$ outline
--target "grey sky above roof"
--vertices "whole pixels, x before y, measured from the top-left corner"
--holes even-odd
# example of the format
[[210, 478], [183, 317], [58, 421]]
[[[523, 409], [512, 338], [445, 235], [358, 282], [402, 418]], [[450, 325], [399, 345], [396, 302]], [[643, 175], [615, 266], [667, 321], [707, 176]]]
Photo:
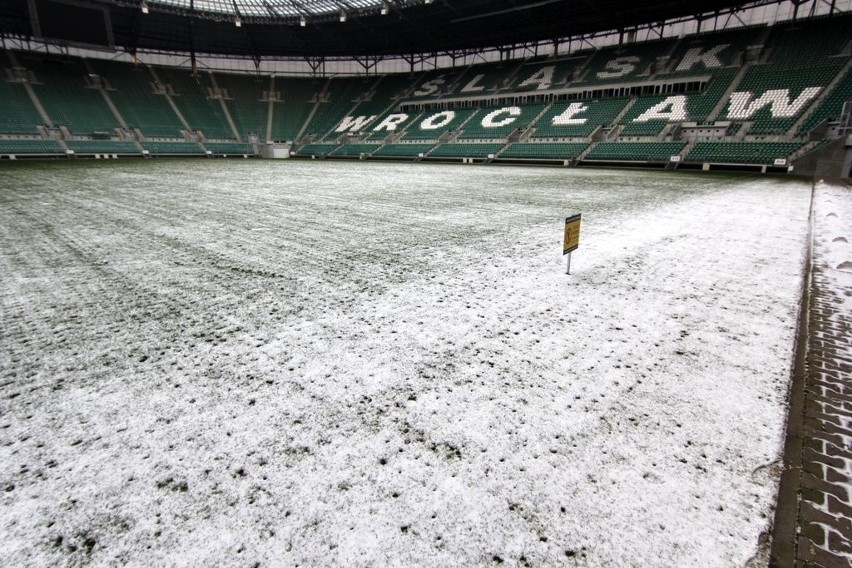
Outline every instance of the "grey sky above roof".
[[396, 9], [416, 4], [423, 4], [425, 0], [267, 0], [147, 0], [149, 5], [153, 6], [158, 5], [178, 7], [183, 9], [222, 14], [239, 14], [244, 17], [284, 17], [335, 14], [342, 11], [352, 13], [361, 11], [368, 12], [380, 12], [383, 6], [392, 7]]

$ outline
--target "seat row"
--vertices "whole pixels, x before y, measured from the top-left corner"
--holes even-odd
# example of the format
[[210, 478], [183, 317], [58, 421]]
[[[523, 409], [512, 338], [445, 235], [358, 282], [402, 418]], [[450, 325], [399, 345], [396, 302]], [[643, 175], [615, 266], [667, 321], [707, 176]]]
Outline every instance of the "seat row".
[[802, 146], [802, 142], [699, 142], [685, 155], [686, 142], [624, 142], [572, 143], [518, 142], [507, 145], [500, 143], [470, 143], [460, 142], [440, 144], [367, 144], [363, 143], [347, 144], [315, 143], [296, 148], [294, 155], [298, 157], [387, 157], [412, 159], [417, 158], [472, 158], [477, 159], [494, 158], [506, 160], [573, 160], [582, 156], [585, 161], [652, 162], [669, 162], [674, 156], [690, 162], [744, 163], [773, 165], [775, 159], [788, 158]]
[[[208, 152], [214, 155], [252, 155], [254, 151], [251, 145], [242, 143], [208, 143], [203, 146], [192, 142], [170, 141], [150, 141], [142, 143], [138, 146], [135, 142], [116, 140], [70, 140], [63, 142], [72, 153], [84, 155], [101, 154], [141, 155], [146, 151], [152, 155], [204, 155]], [[57, 140], [4, 138], [0, 140], [0, 155], [19, 155], [23, 156], [38, 155], [67, 155], [66, 151]]]

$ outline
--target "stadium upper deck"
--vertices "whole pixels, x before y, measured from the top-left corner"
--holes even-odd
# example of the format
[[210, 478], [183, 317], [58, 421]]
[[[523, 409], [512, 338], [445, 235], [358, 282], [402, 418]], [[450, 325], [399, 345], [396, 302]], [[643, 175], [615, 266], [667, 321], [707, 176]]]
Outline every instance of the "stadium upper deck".
[[0, 156], [128, 155], [259, 155], [274, 143], [293, 150], [294, 156], [549, 162], [570, 164], [625, 163], [662, 167], [712, 167], [730, 164], [786, 172], [793, 161], [841, 137], [844, 105], [852, 99], [852, 17], [845, 15], [622, 45], [555, 58], [507, 62], [410, 74], [339, 78], [301, 78], [240, 76], [83, 59], [58, 59], [27, 52], [0, 52]]

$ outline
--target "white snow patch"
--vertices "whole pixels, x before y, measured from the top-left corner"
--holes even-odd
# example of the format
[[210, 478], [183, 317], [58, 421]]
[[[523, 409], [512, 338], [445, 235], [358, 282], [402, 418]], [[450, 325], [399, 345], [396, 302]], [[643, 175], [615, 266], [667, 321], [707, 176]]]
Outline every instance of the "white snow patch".
[[[0, 444], [0, 563], [197, 564], [253, 565], [448, 566], [581, 563], [593, 566], [728, 566], [745, 564], [770, 522], [778, 477], [767, 466], [780, 458], [810, 187], [796, 181], [650, 173], [366, 164], [149, 162], [66, 168], [56, 165], [9, 168], [0, 203], [0, 262], [3, 326]], [[566, 277], [560, 249], [563, 217], [583, 212], [581, 243]]]

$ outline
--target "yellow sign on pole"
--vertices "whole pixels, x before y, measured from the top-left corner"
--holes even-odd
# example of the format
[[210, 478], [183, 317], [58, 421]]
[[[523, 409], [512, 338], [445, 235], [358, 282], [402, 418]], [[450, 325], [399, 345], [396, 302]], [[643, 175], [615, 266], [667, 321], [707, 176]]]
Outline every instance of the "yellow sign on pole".
[[563, 255], [571, 253], [578, 248], [579, 244], [581, 217], [580, 213], [565, 219], [565, 228], [563, 248]]

